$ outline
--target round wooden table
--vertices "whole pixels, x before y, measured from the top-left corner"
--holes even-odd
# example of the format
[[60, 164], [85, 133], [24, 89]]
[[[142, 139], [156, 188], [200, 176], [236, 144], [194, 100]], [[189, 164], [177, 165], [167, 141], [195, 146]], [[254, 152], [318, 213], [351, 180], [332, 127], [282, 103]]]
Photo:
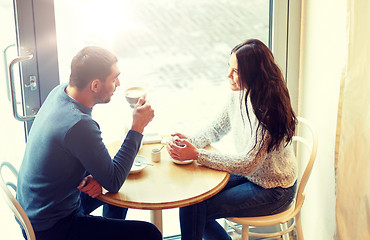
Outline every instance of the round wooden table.
[[[130, 174], [117, 194], [104, 191], [98, 198], [103, 201], [113, 205], [129, 208], [153, 210], [151, 215], [152, 221], [162, 233], [162, 209], [176, 208], [191, 205], [207, 199], [219, 192], [227, 183], [230, 177], [229, 173], [208, 168], [198, 164], [194, 161], [193, 163], [185, 165], [179, 165], [170, 160], [167, 150], [164, 147], [161, 152], [161, 161], [157, 163], [151, 162], [151, 150], [155, 148], [159, 148], [163, 145], [159, 144], [144, 144], [137, 154], [143, 156], [154, 166], [147, 165], [141, 172], [134, 174]], [[118, 141], [106, 146], [112, 157], [116, 154], [122, 143]], [[216, 151], [213, 147], [209, 146], [205, 149]]]

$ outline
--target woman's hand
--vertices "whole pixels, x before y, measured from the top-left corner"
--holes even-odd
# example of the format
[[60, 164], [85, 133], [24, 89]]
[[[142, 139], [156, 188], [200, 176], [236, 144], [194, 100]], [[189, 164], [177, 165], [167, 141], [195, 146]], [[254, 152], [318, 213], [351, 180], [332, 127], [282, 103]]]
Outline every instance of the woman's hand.
[[86, 176], [81, 182], [77, 188], [82, 192], [83, 192], [89, 195], [90, 197], [95, 198], [102, 194], [102, 188], [100, 184], [90, 175], [88, 176]]
[[173, 137], [178, 137], [180, 139], [187, 139], [188, 138], [185, 134], [179, 133], [174, 133], [170, 135]]
[[[166, 144], [166, 147], [168, 152], [173, 159], [182, 161], [187, 160], [193, 160], [198, 158], [199, 150], [191, 143], [185, 138], [181, 138], [179, 137], [181, 136], [177, 135]], [[183, 137], [186, 135], [179, 134]]]

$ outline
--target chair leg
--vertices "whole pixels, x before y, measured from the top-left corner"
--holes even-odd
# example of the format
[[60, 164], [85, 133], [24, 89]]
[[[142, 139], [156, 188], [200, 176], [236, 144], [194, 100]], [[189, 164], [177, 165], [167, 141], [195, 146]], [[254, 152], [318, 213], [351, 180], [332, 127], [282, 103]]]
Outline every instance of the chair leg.
[[301, 222], [301, 218], [300, 211], [296, 216], [296, 228], [297, 232], [298, 240], [304, 240], [302, 228]]
[[248, 240], [249, 238], [249, 226], [247, 225], [243, 225], [242, 228], [242, 240]]
[[[284, 224], [280, 224], [280, 230], [283, 231], [287, 230], [288, 229], [287, 224], [288, 223], [282, 223]], [[285, 233], [283, 236], [282, 234], [283, 240], [289, 240], [289, 233]]]

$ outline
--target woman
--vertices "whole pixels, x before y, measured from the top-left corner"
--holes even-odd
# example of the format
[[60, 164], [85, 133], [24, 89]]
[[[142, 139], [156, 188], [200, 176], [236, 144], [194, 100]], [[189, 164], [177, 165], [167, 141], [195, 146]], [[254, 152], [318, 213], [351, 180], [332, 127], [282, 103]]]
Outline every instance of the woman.
[[[173, 134], [173, 138], [167, 145], [167, 149], [172, 158], [179, 160], [196, 159], [198, 163], [208, 167], [229, 172], [231, 174], [229, 182], [222, 191], [206, 201], [180, 209], [180, 225], [183, 240], [220, 239], [231, 239], [224, 230], [217, 222], [217, 218], [234, 217], [259, 216], [278, 213], [287, 209], [294, 198], [296, 190], [297, 168], [295, 157], [291, 143], [297, 121], [291, 106], [289, 94], [280, 70], [274, 61], [273, 55], [267, 46], [258, 40], [251, 39], [233, 48], [229, 61], [229, 71], [230, 87], [233, 93], [228, 105], [215, 121], [206, 129], [194, 136], [189, 137], [180, 133]], [[219, 140], [229, 132], [233, 135], [237, 154], [232, 155], [207, 151], [203, 147]]]

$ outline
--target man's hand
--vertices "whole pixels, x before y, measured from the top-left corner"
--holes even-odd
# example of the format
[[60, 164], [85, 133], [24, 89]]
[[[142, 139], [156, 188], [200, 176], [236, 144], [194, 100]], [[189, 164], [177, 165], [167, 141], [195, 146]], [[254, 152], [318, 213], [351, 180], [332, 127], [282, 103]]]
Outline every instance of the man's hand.
[[86, 176], [81, 182], [77, 188], [82, 192], [83, 192], [89, 195], [90, 197], [95, 198], [102, 194], [102, 188], [100, 184], [90, 175], [88, 176]]
[[143, 133], [144, 129], [147, 125], [154, 117], [154, 111], [151, 107], [150, 102], [146, 101], [144, 97], [142, 97], [142, 99], [141, 97], [136, 105], [135, 105], [133, 113], [133, 120], [131, 129], [141, 133]]

